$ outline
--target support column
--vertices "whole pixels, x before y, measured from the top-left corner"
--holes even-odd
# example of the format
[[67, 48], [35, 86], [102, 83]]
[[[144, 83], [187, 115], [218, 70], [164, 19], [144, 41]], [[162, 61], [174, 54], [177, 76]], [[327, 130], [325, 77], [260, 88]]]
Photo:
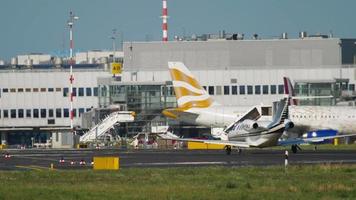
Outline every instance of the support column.
[[6, 145], [7, 143], [7, 133], [5, 132], [1, 132], [0, 134], [1, 140], [1, 144], [5, 145], [4, 144]]

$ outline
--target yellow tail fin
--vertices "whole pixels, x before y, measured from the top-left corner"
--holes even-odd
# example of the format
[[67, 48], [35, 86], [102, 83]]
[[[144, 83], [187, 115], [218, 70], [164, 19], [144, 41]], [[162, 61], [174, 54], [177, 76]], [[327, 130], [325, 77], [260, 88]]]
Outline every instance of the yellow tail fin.
[[201, 86], [194, 76], [186, 67], [182, 62], [168, 62], [170, 74], [172, 79], [173, 85], [179, 108], [185, 109], [194, 108], [206, 108], [210, 106], [213, 102], [212, 98], [207, 93]]

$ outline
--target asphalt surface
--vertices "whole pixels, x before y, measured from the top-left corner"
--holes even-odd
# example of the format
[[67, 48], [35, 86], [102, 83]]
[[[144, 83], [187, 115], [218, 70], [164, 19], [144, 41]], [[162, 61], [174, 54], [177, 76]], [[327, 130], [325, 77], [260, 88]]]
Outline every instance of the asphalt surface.
[[[52, 163], [55, 169], [92, 169], [91, 163], [94, 156], [118, 156], [120, 160], [120, 168], [141, 167], [169, 167], [190, 166], [194, 167], [205, 166], [260, 166], [279, 165], [283, 166], [285, 159], [284, 150], [267, 150], [261, 149], [243, 150], [240, 154], [234, 150], [231, 155], [226, 155], [224, 150], [129, 150], [107, 149], [59, 150], [51, 149], [43, 150], [28, 149], [24, 150], [4, 150], [0, 151], [0, 170], [48, 170]], [[356, 163], [356, 150], [321, 150], [319, 151], [302, 151], [295, 154], [289, 153], [289, 164], [293, 165], [330, 163], [331, 164], [343, 164]], [[64, 159], [64, 163], [58, 162], [62, 158]], [[80, 161], [85, 161], [85, 164], [80, 165]], [[10, 155], [10, 158], [5, 158], [6, 154]]]

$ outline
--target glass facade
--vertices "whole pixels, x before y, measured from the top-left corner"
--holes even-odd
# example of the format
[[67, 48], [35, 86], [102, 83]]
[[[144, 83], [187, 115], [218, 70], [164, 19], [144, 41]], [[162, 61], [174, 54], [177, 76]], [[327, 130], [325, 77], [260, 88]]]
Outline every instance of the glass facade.
[[353, 91], [350, 91], [347, 79], [335, 79], [335, 80], [315, 82], [297, 82], [294, 87], [296, 96], [333, 96], [329, 98], [315, 98], [299, 100], [299, 105], [320, 105], [324, 106], [337, 104], [337, 102], [344, 101], [344, 99], [349, 93], [353, 93]]
[[174, 95], [174, 91], [172, 86], [168, 84], [158, 84], [154, 83], [150, 84], [142, 84], [128, 85], [127, 83], [123, 84], [104, 85], [99, 85], [99, 107], [102, 108], [117, 107], [122, 110], [134, 111], [136, 114], [134, 122], [127, 124], [127, 127], [120, 125], [119, 129], [127, 129], [122, 132], [126, 132], [129, 135], [136, 134], [139, 132], [150, 132], [152, 126], [163, 126], [167, 124], [167, 118], [162, 115], [162, 111], [166, 108], [177, 107], [176, 99]]

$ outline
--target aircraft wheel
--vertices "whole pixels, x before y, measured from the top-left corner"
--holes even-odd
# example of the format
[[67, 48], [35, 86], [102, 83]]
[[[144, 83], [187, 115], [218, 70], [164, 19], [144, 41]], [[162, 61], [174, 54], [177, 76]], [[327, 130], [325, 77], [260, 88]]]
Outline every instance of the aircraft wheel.
[[242, 153], [242, 149], [240, 148], [238, 148], [238, 154], [241, 154]]
[[293, 153], [297, 153], [298, 149], [297, 145], [293, 145], [292, 144], [291, 149]]
[[227, 155], [230, 155], [232, 150], [231, 146], [227, 145], [226, 147], [225, 145], [225, 150]]

